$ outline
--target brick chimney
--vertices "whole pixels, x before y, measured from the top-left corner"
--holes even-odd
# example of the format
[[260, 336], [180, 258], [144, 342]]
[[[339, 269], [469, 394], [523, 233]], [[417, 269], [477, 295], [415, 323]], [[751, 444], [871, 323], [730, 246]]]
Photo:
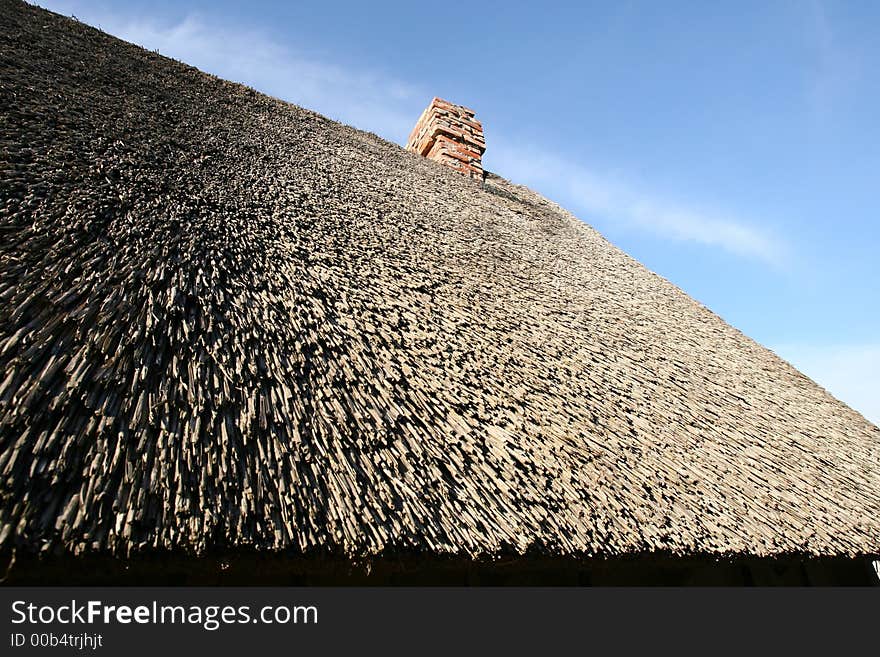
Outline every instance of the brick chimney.
[[480, 158], [485, 149], [485, 143], [481, 123], [474, 118], [474, 111], [463, 106], [453, 104], [435, 97], [422, 114], [412, 131], [407, 142], [406, 149], [446, 165], [463, 174], [482, 181], [484, 174]]

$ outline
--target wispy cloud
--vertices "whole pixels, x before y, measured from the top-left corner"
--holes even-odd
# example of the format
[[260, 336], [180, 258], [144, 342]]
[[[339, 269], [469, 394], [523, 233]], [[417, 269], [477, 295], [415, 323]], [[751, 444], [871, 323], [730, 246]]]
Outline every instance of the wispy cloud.
[[240, 27], [223, 25], [193, 13], [175, 23], [126, 16], [120, 12], [109, 12], [61, 0], [41, 0], [43, 6], [63, 14], [75, 14], [80, 19], [118, 37], [179, 60], [220, 77], [244, 83], [259, 90], [400, 143], [406, 139], [413, 121], [430, 97], [417, 87], [379, 71], [349, 69], [322, 61], [277, 42], [265, 34]]
[[815, 344], [794, 343], [776, 345], [773, 350], [821, 385], [832, 394], [863, 414], [868, 420], [880, 426], [880, 343], [856, 344], [847, 344], [827, 346]]
[[540, 149], [515, 146], [497, 140], [493, 145], [492, 159], [494, 168], [515, 181], [540, 189], [589, 221], [594, 215], [608, 223], [618, 223], [630, 228], [649, 232], [663, 238], [721, 248], [735, 254], [758, 259], [776, 266], [782, 265], [788, 258], [787, 246], [774, 235], [747, 222], [718, 211], [707, 211], [684, 202], [671, 202], [618, 176], [603, 175], [580, 164], [552, 155], [540, 153]]

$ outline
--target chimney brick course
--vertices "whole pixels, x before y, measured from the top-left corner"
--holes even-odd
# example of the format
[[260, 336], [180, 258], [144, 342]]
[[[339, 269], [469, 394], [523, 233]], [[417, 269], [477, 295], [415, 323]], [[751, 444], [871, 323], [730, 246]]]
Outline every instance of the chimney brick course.
[[435, 97], [419, 118], [409, 137], [406, 149], [443, 164], [463, 174], [482, 181], [484, 174], [480, 158], [485, 150], [485, 142], [481, 123], [474, 118], [474, 110]]

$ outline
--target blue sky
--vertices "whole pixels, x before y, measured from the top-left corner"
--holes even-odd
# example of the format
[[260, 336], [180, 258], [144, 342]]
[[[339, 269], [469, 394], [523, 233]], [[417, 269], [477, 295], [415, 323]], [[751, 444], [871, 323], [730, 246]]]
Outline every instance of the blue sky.
[[39, 4], [228, 79], [235, 80], [400, 143], [433, 95], [474, 107], [486, 130], [485, 168], [529, 186], [566, 207], [653, 270], [666, 277], [747, 334], [771, 348], [876, 423], [880, 423], [880, 350], [878, 181], [880, 177], [880, 39], [880, 3], [764, 2], [459, 3], [144, 1], [40, 0]]

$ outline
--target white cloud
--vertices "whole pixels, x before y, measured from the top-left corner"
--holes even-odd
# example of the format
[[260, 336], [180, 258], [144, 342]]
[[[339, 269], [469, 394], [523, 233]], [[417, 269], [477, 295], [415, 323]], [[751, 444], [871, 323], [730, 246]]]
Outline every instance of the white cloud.
[[880, 426], [880, 343], [847, 344], [832, 346], [798, 343], [778, 345], [772, 349], [798, 369], [821, 385], [833, 395], [864, 415], [870, 421]]
[[431, 97], [414, 86], [380, 72], [367, 70], [351, 70], [315, 59], [275, 41], [264, 34], [236, 26], [224, 26], [192, 13], [178, 22], [164, 23], [154, 20], [126, 16], [117, 11], [107, 12], [86, 5], [55, 0], [41, 0], [42, 4], [53, 11], [68, 15], [74, 14], [80, 19], [120, 38], [181, 61], [222, 78], [241, 82], [261, 91], [400, 143], [405, 141], [415, 119]]
[[782, 265], [788, 257], [786, 246], [768, 231], [759, 229], [739, 219], [730, 217], [723, 213], [702, 210], [685, 203], [670, 202], [616, 177], [600, 174], [581, 165], [552, 155], [542, 154], [539, 149], [508, 146], [496, 139], [492, 153], [493, 167], [512, 180], [543, 190], [590, 222], [593, 214], [609, 222], [622, 223], [628, 227], [649, 232], [664, 238], [721, 248], [738, 255], [756, 258], [774, 265]]

